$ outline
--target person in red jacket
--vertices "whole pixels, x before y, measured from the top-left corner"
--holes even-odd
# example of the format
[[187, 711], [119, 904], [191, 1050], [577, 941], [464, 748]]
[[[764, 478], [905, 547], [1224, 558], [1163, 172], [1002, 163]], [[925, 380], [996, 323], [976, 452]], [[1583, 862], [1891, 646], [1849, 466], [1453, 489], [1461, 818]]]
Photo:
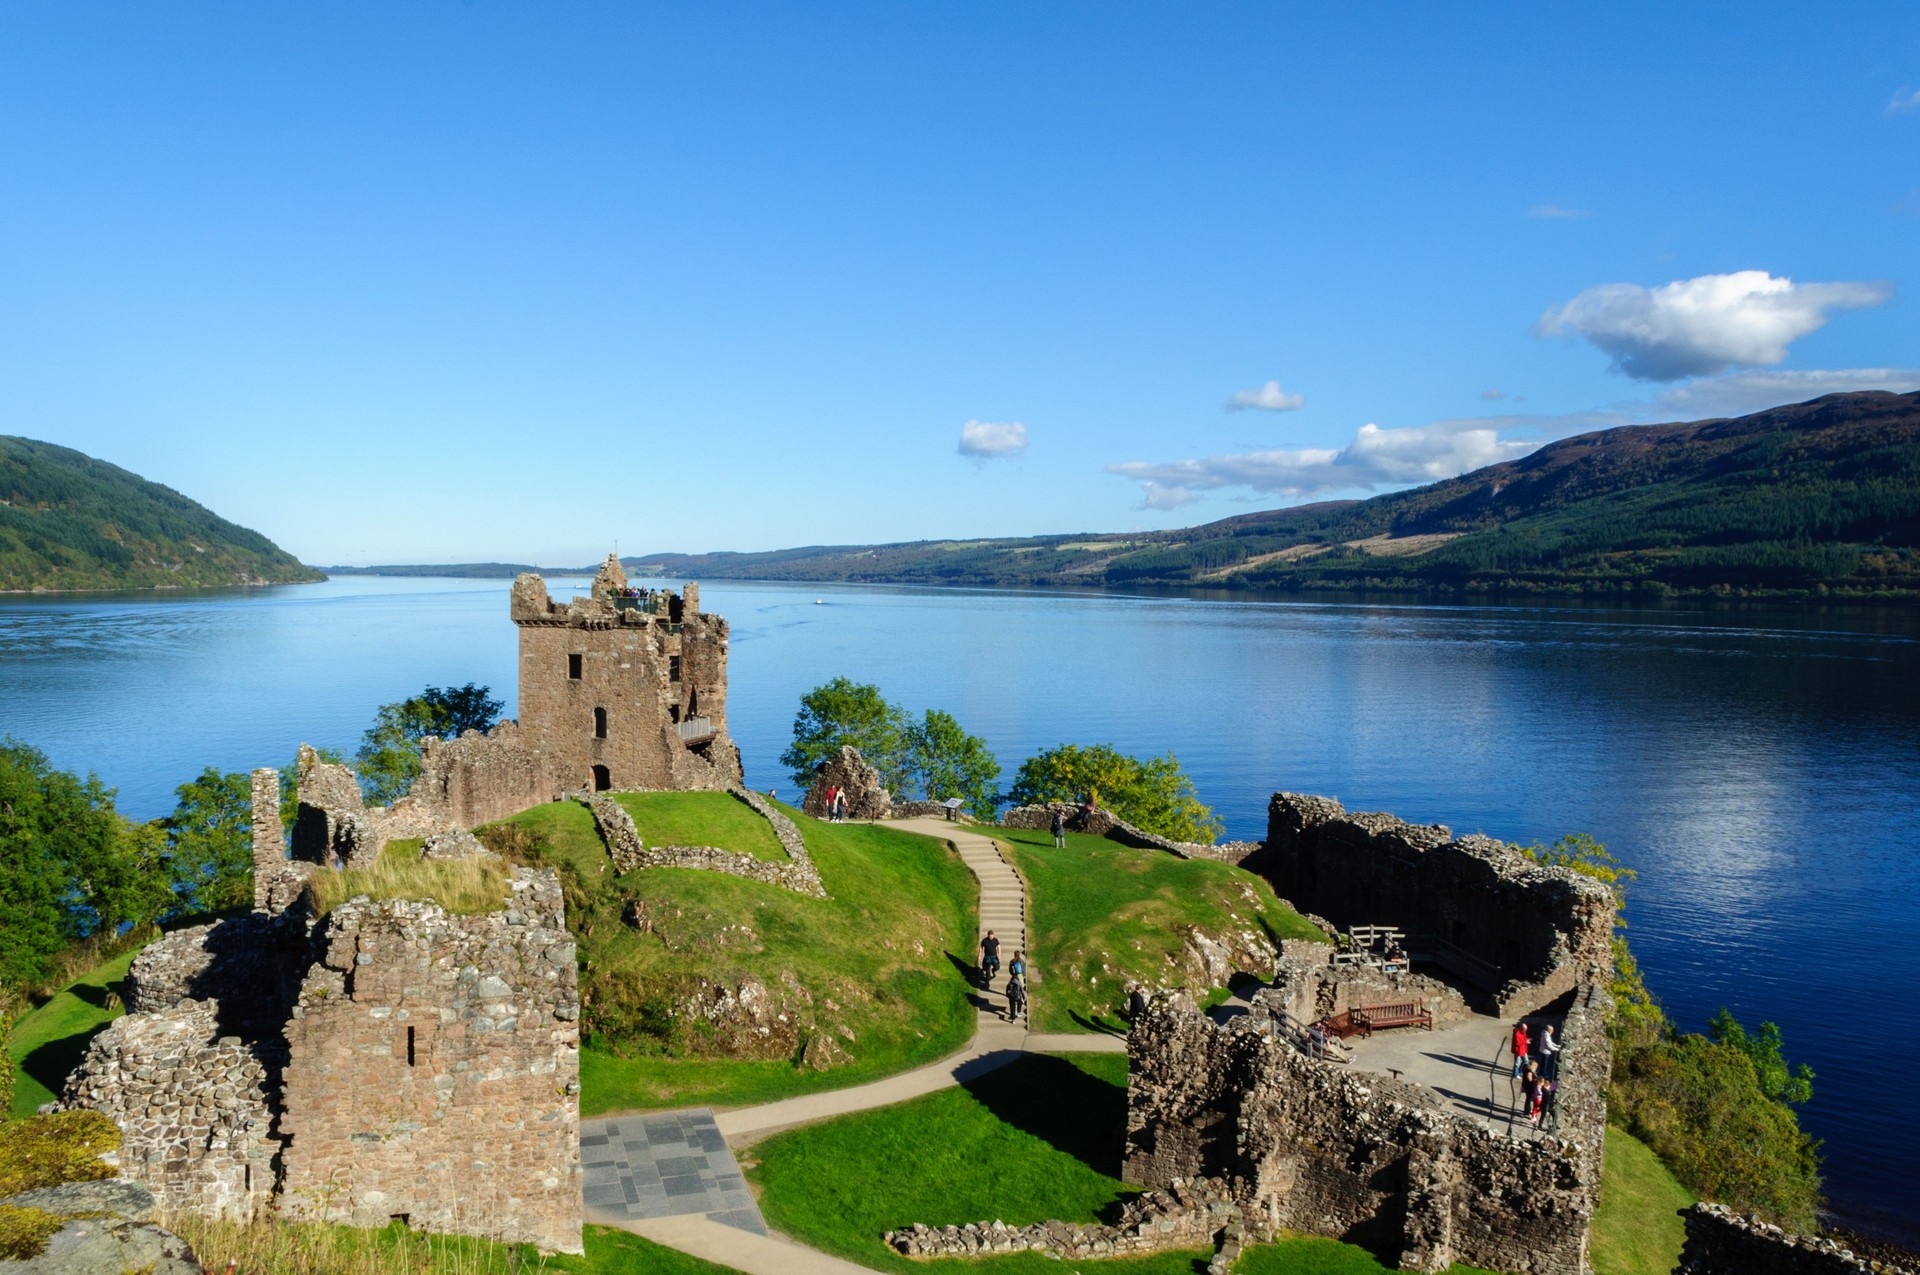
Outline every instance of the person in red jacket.
[[1514, 1060], [1513, 1079], [1521, 1078], [1529, 1057], [1530, 1047], [1530, 1040], [1525, 1020], [1516, 1023], [1512, 1036], [1511, 1045]]

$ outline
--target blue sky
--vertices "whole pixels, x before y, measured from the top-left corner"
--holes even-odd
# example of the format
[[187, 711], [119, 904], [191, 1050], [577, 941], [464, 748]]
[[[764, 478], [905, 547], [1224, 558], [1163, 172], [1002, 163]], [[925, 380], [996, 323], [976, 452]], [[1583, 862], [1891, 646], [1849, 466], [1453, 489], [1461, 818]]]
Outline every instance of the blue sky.
[[1729, 414], [1846, 387], [1920, 388], [1920, 15], [1909, 5], [1314, 6], [952, 5], [659, 7], [474, 3], [458, 5], [20, 4], [0, 9], [0, 430], [72, 445], [175, 487], [313, 562], [508, 560], [583, 563], [606, 551], [756, 549], [801, 544], [1163, 527], [1419, 482], [1609, 423]]

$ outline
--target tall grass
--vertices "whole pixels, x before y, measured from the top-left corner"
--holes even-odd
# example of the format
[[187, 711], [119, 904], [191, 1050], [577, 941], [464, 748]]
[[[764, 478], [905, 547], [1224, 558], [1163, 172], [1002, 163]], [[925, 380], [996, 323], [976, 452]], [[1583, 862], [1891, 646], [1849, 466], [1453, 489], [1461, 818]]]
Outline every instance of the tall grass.
[[216, 1221], [185, 1214], [167, 1217], [164, 1224], [189, 1242], [205, 1270], [243, 1275], [438, 1275], [522, 1275], [560, 1269], [530, 1249], [471, 1238], [420, 1234], [397, 1224], [377, 1231], [262, 1219], [248, 1224]]
[[397, 840], [389, 843], [371, 867], [317, 871], [310, 882], [317, 913], [325, 914], [359, 894], [377, 900], [414, 899], [434, 901], [453, 915], [478, 915], [501, 909], [511, 886], [508, 866], [500, 859], [421, 860], [419, 840]]

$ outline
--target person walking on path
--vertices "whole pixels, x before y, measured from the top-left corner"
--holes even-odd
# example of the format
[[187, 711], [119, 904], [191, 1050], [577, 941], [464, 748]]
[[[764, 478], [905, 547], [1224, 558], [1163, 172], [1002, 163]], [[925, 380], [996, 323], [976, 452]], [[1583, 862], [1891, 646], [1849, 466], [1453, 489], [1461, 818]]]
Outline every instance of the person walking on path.
[[981, 959], [980, 966], [984, 984], [989, 985], [998, 972], [1000, 965], [1000, 941], [994, 931], [989, 929], [980, 942]]
[[1517, 1080], [1522, 1077], [1529, 1059], [1530, 1040], [1525, 1020], [1520, 1020], [1512, 1031], [1511, 1047], [1514, 1058], [1513, 1078]]
[[1008, 1003], [1007, 1008], [1008, 1021], [1018, 1021], [1025, 1017], [1027, 1010], [1027, 995], [1025, 986], [1018, 974], [1010, 974], [1006, 990]]
[[1023, 987], [1027, 978], [1028, 968], [1025, 956], [1024, 950], [1017, 950], [1008, 966], [1010, 979], [1018, 979], [1023, 981]]
[[1051, 829], [1055, 849], [1065, 849], [1065, 842], [1066, 820], [1063, 812], [1056, 808], [1052, 814]]
[[844, 822], [846, 818], [847, 805], [846, 796], [844, 789], [837, 789], [834, 799], [833, 816], [833, 822]]
[[1549, 1081], [1557, 1079], [1558, 1055], [1562, 1047], [1555, 1038], [1552, 1023], [1543, 1025], [1539, 1047], [1543, 1068], [1543, 1073]]

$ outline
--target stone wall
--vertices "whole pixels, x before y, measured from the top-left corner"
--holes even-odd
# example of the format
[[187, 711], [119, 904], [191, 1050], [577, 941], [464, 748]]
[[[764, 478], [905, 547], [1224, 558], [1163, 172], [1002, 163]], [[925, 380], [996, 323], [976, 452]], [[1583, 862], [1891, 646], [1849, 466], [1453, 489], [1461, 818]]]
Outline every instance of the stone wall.
[[121, 1174], [145, 1184], [165, 1210], [244, 1222], [265, 1213], [274, 1185], [273, 1117], [268, 1100], [268, 1067], [240, 1037], [221, 1033], [216, 1004], [185, 1000], [160, 1012], [131, 1013], [115, 1021], [92, 1040], [81, 1066], [69, 1077], [60, 1102], [63, 1108], [89, 1107], [110, 1116], [123, 1130], [118, 1165]]
[[1090, 809], [1079, 803], [1057, 802], [1014, 807], [1002, 813], [997, 822], [1002, 827], [1049, 831], [1056, 811], [1065, 815], [1067, 831], [1104, 837], [1130, 847], [1161, 850], [1183, 858], [1206, 858], [1238, 865], [1246, 864], [1262, 848], [1259, 842], [1230, 842], [1214, 844], [1179, 842], [1139, 829], [1105, 808]]
[[254, 909], [259, 912], [276, 913], [283, 911], [299, 897], [312, 870], [312, 865], [289, 859], [285, 832], [280, 815], [280, 773], [272, 767], [253, 770], [251, 777], [251, 819], [254, 874]]
[[866, 761], [858, 750], [850, 746], [842, 746], [838, 753], [819, 765], [801, 806], [803, 812], [820, 820], [830, 816], [826, 796], [828, 788], [836, 787], [846, 792], [846, 817], [852, 819], [875, 820], [896, 817], [891, 796], [882, 785], [878, 771]]
[[1412, 826], [1385, 814], [1348, 814], [1336, 800], [1276, 792], [1270, 803], [1268, 840], [1252, 864], [1272, 882], [1277, 894], [1301, 911], [1319, 914], [1341, 928], [1365, 923], [1400, 926], [1415, 960], [1428, 960], [1492, 996], [1494, 1014], [1515, 1018], [1536, 1010], [1586, 982], [1598, 981], [1610, 967], [1615, 902], [1606, 886], [1565, 869], [1542, 867], [1501, 841], [1479, 835], [1455, 838], [1445, 826]]
[[1145, 1192], [1126, 1201], [1115, 1223], [1086, 1225], [1052, 1221], [1012, 1228], [998, 1221], [934, 1227], [921, 1224], [888, 1232], [883, 1239], [895, 1251], [912, 1258], [963, 1257], [973, 1258], [1028, 1251], [1044, 1252], [1071, 1261], [1135, 1256], [1161, 1251], [1213, 1247], [1242, 1222], [1240, 1208], [1226, 1184], [1215, 1181], [1174, 1183], [1168, 1190]]
[[408, 795], [385, 807], [366, 806], [355, 774], [348, 766], [322, 761], [315, 750], [303, 743], [298, 750], [297, 813], [291, 839], [292, 859], [322, 867], [365, 868], [375, 863], [389, 841], [399, 839], [424, 839], [437, 833], [462, 827], [440, 810]]
[[372, 1227], [402, 1216], [417, 1230], [477, 1235], [575, 1253], [581, 1251], [580, 1167], [578, 1149], [578, 1009], [575, 946], [562, 924], [561, 889], [551, 873], [517, 869], [506, 909], [481, 916], [451, 916], [433, 902], [351, 900], [323, 920], [317, 937], [321, 955], [307, 975], [289, 1024], [282, 1132], [286, 1140], [282, 1212], [293, 1218]]
[[1287, 1228], [1344, 1238], [1396, 1258], [1401, 1269], [1439, 1272], [1453, 1262], [1538, 1275], [1585, 1275], [1587, 1229], [1597, 1195], [1604, 1142], [1604, 1087], [1610, 1056], [1604, 1026], [1605, 994], [1590, 987], [1569, 1012], [1562, 1063], [1560, 1134], [1518, 1141], [1453, 1111], [1438, 1095], [1409, 1083], [1311, 1060], [1249, 1015], [1220, 1026], [1197, 1012], [1185, 994], [1158, 994], [1130, 1032], [1129, 1112], [1123, 1177], [1149, 1189], [1204, 1177], [1222, 1180], [1240, 1206], [1250, 1235]]
[[1686, 1238], [1676, 1275], [1914, 1275], [1913, 1268], [1868, 1260], [1829, 1240], [1792, 1234], [1753, 1217], [1743, 1216], [1723, 1205], [1700, 1203], [1684, 1211]]
[[462, 830], [501, 820], [561, 795], [569, 787], [513, 720], [502, 721], [487, 732], [468, 731], [455, 739], [426, 738], [422, 741], [421, 770], [409, 792], [414, 801]]
[[1289, 955], [1276, 962], [1270, 994], [1298, 1025], [1309, 1024], [1324, 1016], [1337, 1015], [1355, 1007], [1419, 1000], [1432, 1012], [1436, 1030], [1467, 1021], [1471, 1013], [1462, 992], [1441, 980], [1410, 972], [1390, 973], [1373, 969], [1329, 964], [1331, 949], [1322, 944], [1294, 944], [1294, 953], [1310, 947], [1307, 953]]
[[763, 859], [747, 853], [708, 846], [646, 846], [628, 811], [609, 795], [601, 793], [578, 793], [573, 796], [589, 809], [617, 870], [622, 873], [650, 867], [675, 867], [715, 871], [775, 885], [815, 897], [828, 897], [797, 826], [758, 792], [736, 785], [728, 793], [751, 807], [768, 821], [788, 857], [784, 862]]
[[726, 731], [728, 624], [724, 618], [699, 612], [697, 589], [651, 591], [646, 598], [629, 597], [624, 572], [611, 554], [593, 583], [592, 595], [561, 605], [550, 598], [540, 577], [529, 572], [515, 579], [509, 611], [519, 630], [519, 729], [526, 745], [539, 752], [547, 777], [563, 789], [724, 789], [742, 781], [739, 756]]

